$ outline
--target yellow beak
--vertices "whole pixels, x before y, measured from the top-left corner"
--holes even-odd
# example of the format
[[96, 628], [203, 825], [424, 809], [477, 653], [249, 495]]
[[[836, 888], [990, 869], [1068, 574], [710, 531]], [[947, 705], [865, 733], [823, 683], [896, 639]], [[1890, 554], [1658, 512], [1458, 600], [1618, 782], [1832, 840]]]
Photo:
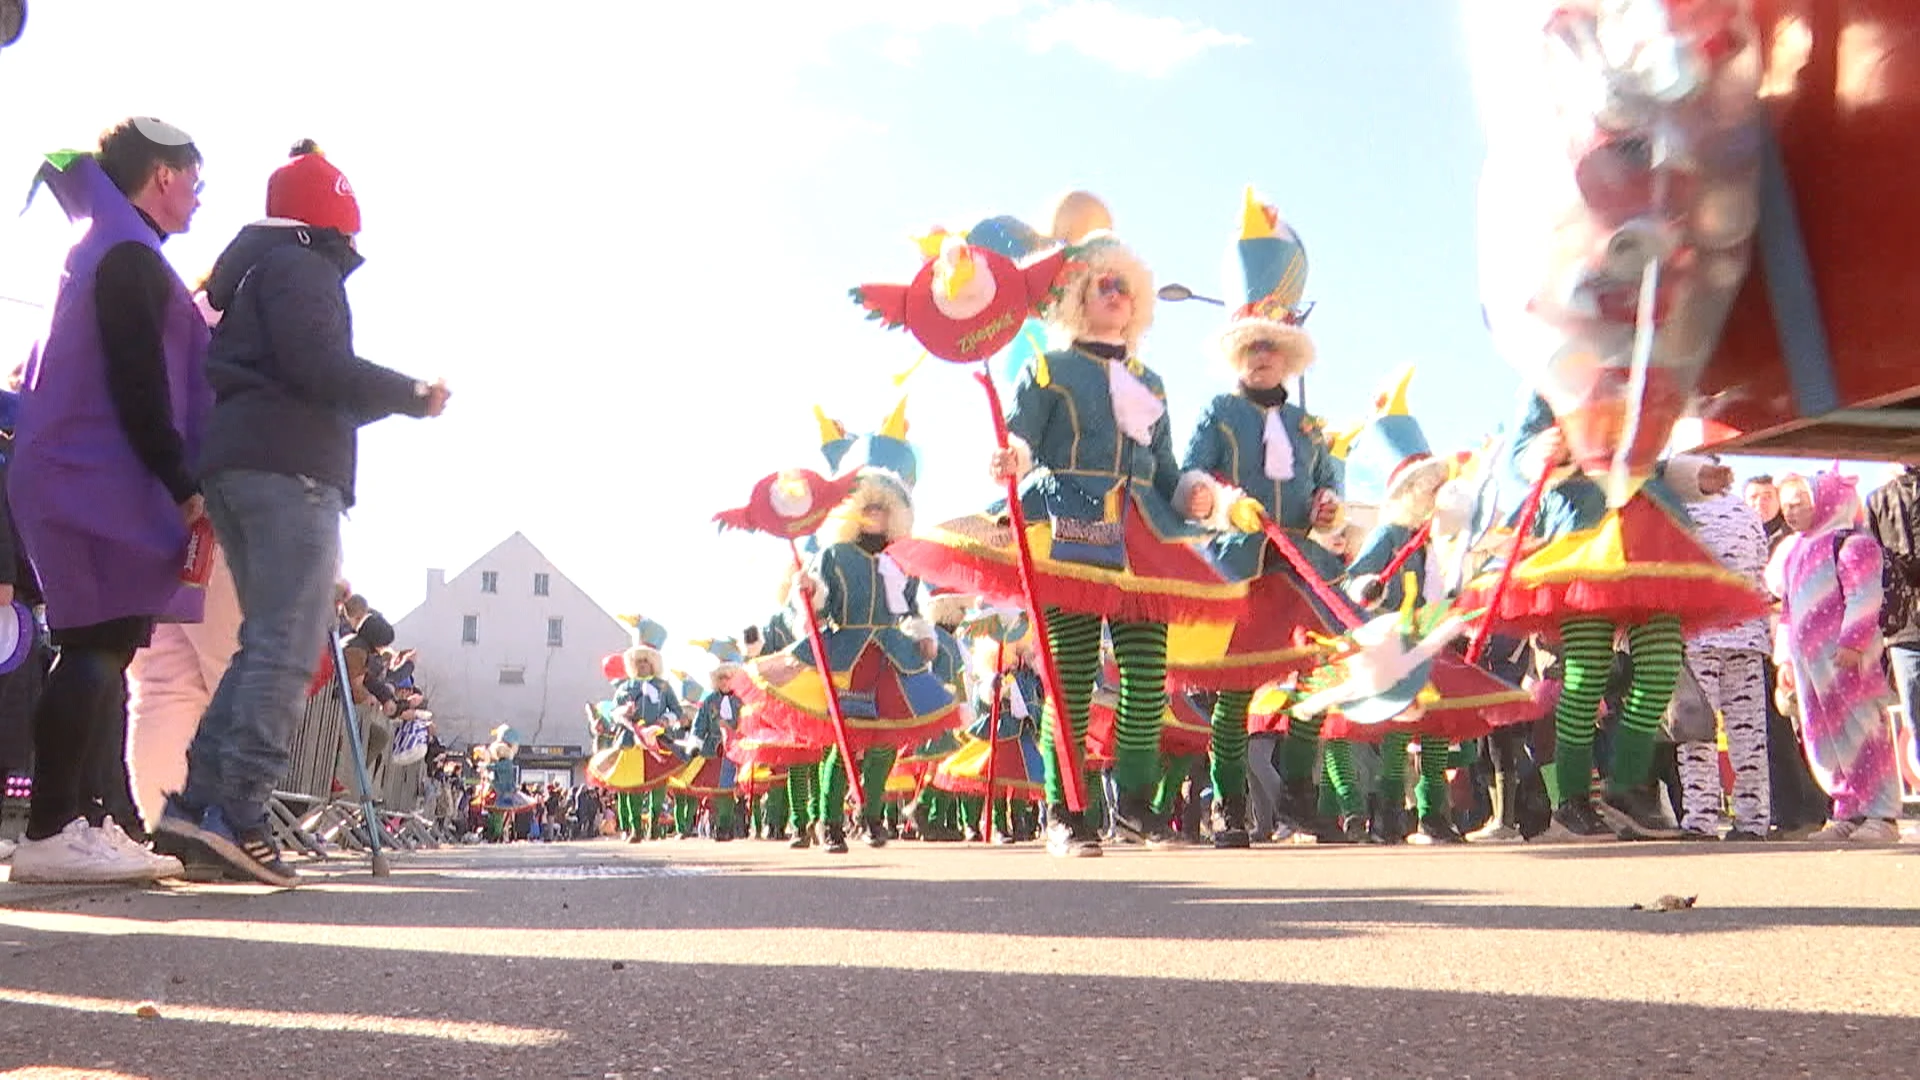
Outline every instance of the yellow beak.
[[963, 249], [958, 254], [955, 262], [945, 276], [945, 297], [950, 301], [973, 280], [975, 268], [971, 255]]

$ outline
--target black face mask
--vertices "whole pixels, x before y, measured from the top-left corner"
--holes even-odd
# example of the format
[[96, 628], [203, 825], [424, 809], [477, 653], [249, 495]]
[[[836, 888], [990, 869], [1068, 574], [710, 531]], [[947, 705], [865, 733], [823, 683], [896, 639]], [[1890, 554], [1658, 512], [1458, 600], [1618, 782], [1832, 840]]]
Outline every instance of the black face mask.
[[1094, 356], [1111, 361], [1125, 361], [1128, 357], [1127, 346], [1101, 342], [1085, 341], [1075, 341], [1075, 348]]
[[869, 554], [876, 555], [880, 553], [888, 546], [889, 538], [883, 534], [862, 532], [854, 541], [861, 549]]
[[1254, 404], [1264, 407], [1274, 407], [1286, 404], [1289, 399], [1288, 391], [1284, 385], [1278, 385], [1268, 390], [1260, 390], [1247, 386], [1243, 383], [1239, 387], [1238, 393]]

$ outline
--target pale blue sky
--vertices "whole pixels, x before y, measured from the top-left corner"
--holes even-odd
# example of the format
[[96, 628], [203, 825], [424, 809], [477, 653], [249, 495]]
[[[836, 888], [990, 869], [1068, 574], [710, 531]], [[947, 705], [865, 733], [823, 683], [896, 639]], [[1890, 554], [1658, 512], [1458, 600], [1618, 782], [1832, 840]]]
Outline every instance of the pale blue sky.
[[[316, 138], [361, 194], [368, 265], [350, 282], [361, 354], [421, 377], [447, 376], [457, 394], [440, 422], [388, 421], [366, 431], [348, 555], [352, 581], [395, 617], [418, 601], [428, 565], [456, 571], [519, 528], [610, 609], [645, 611], [681, 637], [726, 633], [765, 614], [783, 547], [763, 538], [715, 535], [707, 520], [774, 468], [819, 464], [811, 404], [868, 430], [892, 404], [890, 377], [916, 357], [910, 337], [878, 332], [844, 296], [849, 285], [911, 276], [914, 233], [1009, 212], [1036, 222], [1055, 195], [1075, 186], [1098, 192], [1158, 275], [1217, 295], [1244, 184], [1255, 183], [1306, 240], [1319, 360], [1308, 403], [1337, 426], [1359, 417], [1379, 384], [1404, 362], [1420, 365], [1411, 400], [1436, 446], [1466, 445], [1508, 417], [1517, 381], [1490, 348], [1475, 294], [1474, 193], [1482, 148], [1459, 5], [1431, 0], [1275, 0], [1179, 4], [1134, 0], [849, 0], [604, 4], [64, 0], [36, 6], [24, 41], [0, 56], [0, 99], [16, 104], [0, 123], [0, 174], [24, 189], [41, 151], [86, 143], [128, 113], [154, 113], [192, 132], [207, 156], [205, 202], [192, 231], [167, 245], [183, 275], [198, 276], [240, 225], [261, 215], [264, 179], [296, 138]], [[961, 371], [928, 367], [909, 384], [923, 519], [952, 516], [992, 497], [981, 466], [990, 437], [980, 394]], [[1206, 350], [1218, 309], [1162, 304], [1147, 356], [1168, 384], [1177, 438], [1227, 377]], [[0, 294], [31, 292], [45, 282], [32, 217], [0, 223]], [[30, 310], [0, 301], [0, 348], [17, 355], [31, 331]]]

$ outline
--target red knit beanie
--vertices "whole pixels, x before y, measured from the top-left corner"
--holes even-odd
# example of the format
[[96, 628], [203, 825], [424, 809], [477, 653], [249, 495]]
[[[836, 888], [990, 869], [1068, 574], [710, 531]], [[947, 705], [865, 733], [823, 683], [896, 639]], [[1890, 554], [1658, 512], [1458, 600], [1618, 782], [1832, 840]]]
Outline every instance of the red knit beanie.
[[312, 140], [303, 140], [292, 148], [290, 161], [272, 173], [267, 186], [266, 212], [269, 217], [292, 218], [317, 228], [331, 228], [347, 235], [358, 234], [361, 225], [359, 209], [352, 188], [344, 174], [328, 162]]

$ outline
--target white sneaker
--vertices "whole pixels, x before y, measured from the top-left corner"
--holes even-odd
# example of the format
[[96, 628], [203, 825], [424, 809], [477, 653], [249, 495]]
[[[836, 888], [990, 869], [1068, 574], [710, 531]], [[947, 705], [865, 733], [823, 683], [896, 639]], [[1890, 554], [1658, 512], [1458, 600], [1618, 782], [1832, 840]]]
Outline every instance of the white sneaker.
[[16, 847], [15, 841], [0, 839], [0, 862], [5, 862], [10, 859]]
[[1504, 824], [1495, 819], [1473, 832], [1466, 834], [1465, 839], [1470, 843], [1512, 843], [1523, 842], [1525, 838], [1518, 826]]
[[1847, 838], [1849, 843], [1862, 844], [1896, 844], [1902, 842], [1897, 822], [1885, 819], [1871, 818], [1859, 824]]
[[110, 816], [99, 829], [94, 830], [97, 841], [135, 858], [143, 860], [153, 871], [154, 880], [184, 876], [184, 865], [175, 857], [157, 854], [148, 847], [132, 839]]
[[77, 818], [54, 836], [39, 840], [22, 839], [14, 852], [10, 880], [15, 883], [57, 884], [143, 883], [156, 879], [154, 869], [146, 860], [116, 848], [100, 838], [84, 818]]
[[1848, 841], [1861, 826], [1849, 820], [1834, 820], [1805, 838], [1810, 842], [1831, 843]]

